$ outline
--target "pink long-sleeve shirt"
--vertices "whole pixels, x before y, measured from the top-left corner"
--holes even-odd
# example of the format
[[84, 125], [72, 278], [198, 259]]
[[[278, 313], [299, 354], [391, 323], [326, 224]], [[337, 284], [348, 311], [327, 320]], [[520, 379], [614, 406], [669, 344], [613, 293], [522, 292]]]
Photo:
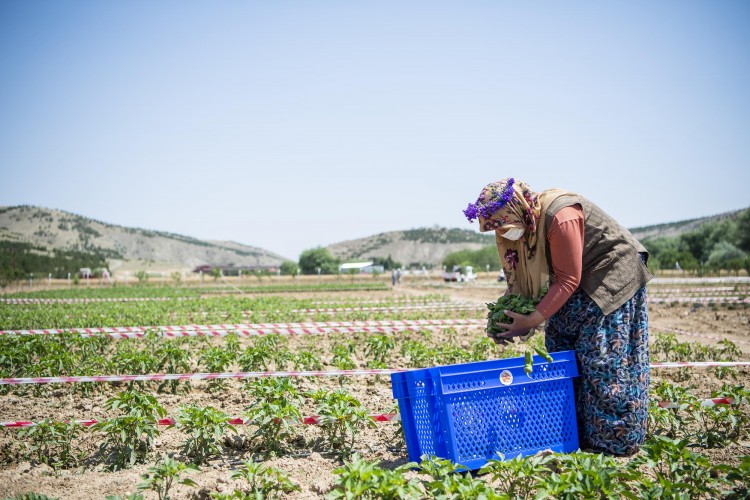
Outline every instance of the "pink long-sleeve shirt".
[[552, 269], [555, 279], [550, 285], [547, 293], [537, 306], [537, 310], [546, 320], [556, 313], [572, 295], [578, 287], [581, 281], [584, 237], [584, 214], [580, 205], [576, 204], [559, 210], [548, 227], [547, 232]]

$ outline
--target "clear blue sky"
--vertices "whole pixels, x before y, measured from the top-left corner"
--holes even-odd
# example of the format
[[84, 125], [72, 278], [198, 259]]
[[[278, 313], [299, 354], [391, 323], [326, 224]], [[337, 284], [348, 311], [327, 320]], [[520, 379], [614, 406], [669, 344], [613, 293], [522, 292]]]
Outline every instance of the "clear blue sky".
[[30, 204], [65, 210], [115, 224], [173, 232], [206, 239], [227, 239], [268, 249], [295, 260], [303, 250], [387, 231], [432, 226], [475, 228], [460, 213], [486, 183], [510, 176], [527, 181], [536, 191], [559, 186], [586, 195], [628, 227], [690, 219], [750, 206], [750, 1], [409, 1], [146, 1], [2, 0], [0, 8], [0, 205]]

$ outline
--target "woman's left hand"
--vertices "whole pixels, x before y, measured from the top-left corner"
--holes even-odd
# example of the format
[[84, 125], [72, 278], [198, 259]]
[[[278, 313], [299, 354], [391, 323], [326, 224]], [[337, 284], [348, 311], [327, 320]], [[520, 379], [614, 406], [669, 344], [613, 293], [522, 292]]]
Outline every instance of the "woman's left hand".
[[513, 319], [513, 322], [508, 324], [498, 323], [496, 325], [507, 330], [501, 334], [497, 334], [497, 337], [503, 339], [511, 339], [518, 336], [522, 336], [528, 333], [532, 329], [540, 325], [545, 319], [537, 310], [527, 315], [516, 313], [508, 310], [504, 310], [505, 315]]

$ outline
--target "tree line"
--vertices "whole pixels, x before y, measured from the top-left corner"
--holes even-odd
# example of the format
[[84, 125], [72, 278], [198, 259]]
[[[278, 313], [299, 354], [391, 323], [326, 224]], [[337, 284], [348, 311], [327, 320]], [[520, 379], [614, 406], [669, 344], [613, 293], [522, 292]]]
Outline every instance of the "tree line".
[[[726, 270], [736, 273], [743, 269], [750, 274], [750, 207], [732, 218], [704, 224], [693, 230], [677, 236], [642, 239], [642, 243], [649, 252], [649, 267], [653, 270], [679, 269], [699, 273]], [[498, 270], [501, 265], [495, 244], [476, 250], [461, 250], [447, 255], [442, 264], [449, 268], [455, 265], [470, 265], [479, 270]]]
[[83, 268], [96, 269], [107, 269], [107, 254], [99, 252], [68, 250], [57, 250], [50, 252], [44, 247], [33, 245], [29, 243], [9, 241], [0, 241], [0, 286], [6, 286], [11, 282], [27, 279], [32, 275], [38, 278], [46, 278], [50, 273], [54, 279], [63, 279], [68, 277], [68, 272], [73, 277]]

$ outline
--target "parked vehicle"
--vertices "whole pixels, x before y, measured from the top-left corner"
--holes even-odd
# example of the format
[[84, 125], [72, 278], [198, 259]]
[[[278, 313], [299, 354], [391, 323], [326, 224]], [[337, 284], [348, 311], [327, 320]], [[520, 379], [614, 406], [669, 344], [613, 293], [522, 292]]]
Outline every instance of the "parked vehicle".
[[443, 280], [446, 282], [466, 282], [475, 280], [477, 276], [473, 271], [473, 266], [464, 266], [454, 265], [451, 271], [447, 270], [443, 272]]

